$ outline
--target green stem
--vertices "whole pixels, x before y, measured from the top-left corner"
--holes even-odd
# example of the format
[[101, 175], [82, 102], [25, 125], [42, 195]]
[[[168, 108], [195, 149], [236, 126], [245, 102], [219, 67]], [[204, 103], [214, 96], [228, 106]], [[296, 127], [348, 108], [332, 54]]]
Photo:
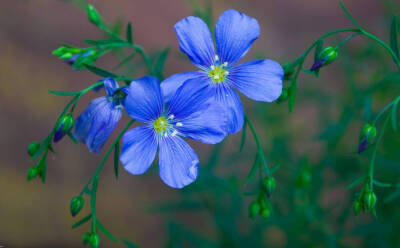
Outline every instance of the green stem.
[[249, 116], [245, 115], [245, 120], [248, 124], [256, 142], [258, 153], [257, 153], [258, 155], [261, 159], [265, 168], [266, 174], [269, 175], [270, 173], [268, 165], [266, 161], [264, 153], [262, 149], [261, 143], [259, 139], [258, 135], [251, 121], [248, 117]]

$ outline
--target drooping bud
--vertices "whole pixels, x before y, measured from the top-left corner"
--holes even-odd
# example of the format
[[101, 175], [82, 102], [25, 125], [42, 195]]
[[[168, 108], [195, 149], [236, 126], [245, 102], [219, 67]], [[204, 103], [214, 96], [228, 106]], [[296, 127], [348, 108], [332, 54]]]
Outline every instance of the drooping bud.
[[265, 208], [261, 210], [261, 216], [264, 218], [266, 218], [270, 217], [271, 213], [271, 209], [269, 208]]
[[274, 190], [275, 192], [276, 186], [275, 179], [273, 177], [269, 176], [268, 176], [264, 179], [263, 183], [266, 191], [269, 198], [270, 196], [271, 195]]
[[91, 235], [88, 231], [87, 233], [85, 233], [82, 237], [82, 241], [83, 245], [87, 245], [89, 243]]
[[89, 240], [90, 246], [93, 248], [97, 248], [99, 245], [100, 241], [99, 237], [97, 233], [92, 233]]
[[38, 168], [35, 166], [31, 167], [28, 171], [27, 176], [27, 181], [31, 181], [34, 178], [38, 176]]
[[33, 142], [29, 144], [27, 150], [28, 155], [32, 157], [33, 156], [34, 156], [39, 149], [40, 147], [40, 143], [38, 142]]
[[365, 124], [361, 131], [360, 138], [360, 140], [363, 140], [365, 138], [368, 143], [370, 143], [374, 140], [375, 136], [376, 138], [377, 130], [375, 126], [370, 124]]
[[260, 204], [257, 201], [253, 201], [249, 206], [249, 217], [252, 218], [253, 218], [260, 213], [261, 208]]
[[60, 140], [67, 134], [71, 131], [74, 125], [74, 119], [71, 113], [67, 114], [60, 118], [60, 119], [58, 127], [55, 133], [54, 134], [53, 140], [54, 142], [58, 142]]
[[90, 4], [88, 4], [87, 11], [88, 17], [90, 21], [91, 22], [95, 25], [97, 26], [99, 25], [101, 21], [100, 16], [97, 10]]
[[361, 211], [362, 209], [362, 202], [359, 201], [361, 200], [356, 200], [353, 204], [353, 211], [356, 217]]
[[375, 206], [377, 199], [376, 195], [371, 191], [367, 191], [369, 192], [366, 192], [364, 196], [363, 201], [367, 210], [372, 210]]
[[82, 209], [84, 205], [84, 201], [83, 197], [79, 196], [75, 196], [77, 197], [73, 197], [70, 203], [70, 210], [71, 214], [73, 217], [77, 215]]
[[294, 73], [296, 64], [289, 62], [287, 63], [286, 63], [282, 66], [284, 70], [284, 79], [289, 79], [293, 73]]
[[332, 46], [327, 46], [321, 51], [317, 57], [316, 61], [314, 61], [314, 63], [311, 68], [310, 71], [315, 71], [322, 67], [323, 66], [325, 66], [331, 63], [337, 58], [338, 54], [337, 48], [331, 47]]

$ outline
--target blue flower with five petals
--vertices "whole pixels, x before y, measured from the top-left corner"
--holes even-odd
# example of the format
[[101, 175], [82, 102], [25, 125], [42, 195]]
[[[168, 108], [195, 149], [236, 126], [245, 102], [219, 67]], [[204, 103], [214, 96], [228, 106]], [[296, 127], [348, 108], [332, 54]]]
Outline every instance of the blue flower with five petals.
[[252, 44], [259, 36], [260, 30], [257, 20], [235, 10], [227, 10], [221, 15], [216, 24], [215, 33], [216, 53], [215, 51], [211, 34], [207, 26], [200, 18], [191, 16], [183, 19], [175, 25], [175, 30], [180, 44], [180, 48], [189, 58], [201, 70], [196, 72], [179, 73], [167, 78], [161, 85], [162, 91], [168, 101], [179, 86], [188, 79], [197, 78], [199, 83], [205, 85], [212, 89], [210, 96], [224, 107], [229, 116], [228, 130], [232, 133], [238, 132], [242, 128], [244, 121], [243, 107], [238, 95], [232, 88], [235, 88], [248, 97], [254, 100], [268, 102], [274, 101], [280, 96], [282, 89], [282, 81], [284, 74], [283, 68], [276, 62], [268, 59], [251, 61], [237, 66], [237, 62], [247, 53]]
[[97, 98], [90, 102], [89, 106], [84, 111], [77, 119], [75, 123], [74, 136], [78, 141], [85, 143], [91, 152], [100, 153], [101, 149], [116, 126], [122, 115], [122, 104], [125, 94], [114, 79], [110, 78], [106, 78], [104, 81], [104, 86], [107, 96]]
[[210, 89], [203, 84], [199, 83], [197, 79], [187, 80], [170, 98], [166, 107], [158, 80], [154, 77], [147, 76], [131, 82], [130, 86], [123, 89], [126, 95], [124, 102], [126, 112], [134, 119], [145, 124], [127, 131], [124, 135], [122, 141], [122, 149], [120, 159], [126, 170], [132, 174], [137, 175], [143, 174], [150, 166], [154, 160], [158, 148], [159, 152], [159, 171], [161, 179], [170, 187], [181, 188], [191, 183], [197, 178], [199, 161], [198, 157], [192, 149], [182, 138], [188, 138], [210, 144], [219, 143], [226, 135], [227, 117], [218, 104], [208, 103]]

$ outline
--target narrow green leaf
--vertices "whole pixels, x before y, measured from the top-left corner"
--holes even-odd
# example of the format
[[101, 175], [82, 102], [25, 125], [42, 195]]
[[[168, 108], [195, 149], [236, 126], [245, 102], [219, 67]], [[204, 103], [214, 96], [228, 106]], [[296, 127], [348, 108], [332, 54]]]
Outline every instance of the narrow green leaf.
[[90, 214], [84, 217], [73, 225], [72, 225], [71, 229], [74, 229], [89, 221], [92, 217], [92, 215]]
[[96, 196], [97, 192], [98, 178], [96, 175], [93, 179], [91, 191], [90, 205], [92, 214], [94, 214], [95, 216], [96, 210]]
[[294, 107], [297, 93], [297, 78], [294, 78], [291, 85], [288, 89], [289, 101], [288, 99], [289, 112], [292, 112]]
[[257, 152], [257, 156], [256, 154], [255, 159], [253, 163], [252, 167], [246, 179], [245, 184], [246, 185], [253, 179], [256, 173], [259, 166], [259, 155]]
[[393, 201], [400, 196], [400, 190], [397, 191], [388, 196], [384, 201], [385, 204], [389, 203]]
[[392, 49], [397, 57], [398, 58], [400, 58], [399, 48], [398, 37], [398, 20], [396, 16], [394, 16], [392, 21], [390, 33], [390, 45]]
[[319, 39], [321, 40], [318, 40], [315, 48], [314, 57], [314, 61], [317, 61], [318, 60], [318, 56], [321, 52], [323, 47], [323, 40]]
[[247, 119], [245, 118], [244, 124], [242, 129], [242, 133], [240, 146], [239, 151], [240, 153], [243, 149], [245, 144], [246, 138], [246, 133], [247, 123]]
[[272, 174], [279, 170], [281, 166], [282, 165], [278, 164], [274, 166], [269, 169], [269, 173]]
[[114, 170], [116, 179], [118, 179], [119, 160], [120, 150], [120, 141], [119, 141], [115, 144], [114, 153]]
[[339, 1], [339, 3], [341, 7], [345, 13], [346, 15], [355, 27], [358, 28], [362, 30], [361, 26], [360, 26], [350, 14], [345, 7], [341, 1]]
[[105, 235], [111, 240], [115, 242], [118, 242], [118, 239], [114, 236], [102, 225], [98, 219], [96, 220], [96, 224], [100, 231], [103, 232], [104, 236]]
[[127, 26], [126, 34], [126, 38], [129, 43], [133, 43], [132, 30], [132, 25], [130, 21]]
[[112, 77], [114, 78], [118, 77], [118, 76], [112, 73], [100, 68], [90, 65], [87, 65], [87, 63], [85, 66], [88, 70], [97, 75], [103, 77]]
[[72, 96], [80, 94], [80, 92], [71, 92], [59, 91], [55, 91], [49, 90], [49, 93], [56, 95], [63, 96]]
[[76, 144], [78, 144], [78, 142], [74, 136], [70, 133], [68, 133], [68, 137]]
[[355, 180], [347, 186], [346, 187], [347, 191], [348, 190], [360, 184], [364, 181], [365, 177], [363, 176]]
[[400, 96], [396, 98], [393, 104], [392, 109], [391, 115], [392, 127], [394, 131], [397, 131], [397, 106], [400, 100]]
[[131, 242], [125, 239], [121, 239], [122, 243], [128, 247], [129, 248], [137, 248], [139, 247], [135, 245]]
[[377, 187], [382, 187], [391, 188], [400, 187], [400, 183], [394, 184], [380, 182], [374, 179], [373, 181], [374, 185], [379, 186]]
[[114, 40], [109, 39], [105, 40], [94, 40], [86, 39], [85, 42], [91, 45], [99, 46], [104, 45], [113, 44], [111, 43], [116, 43], [116, 41]]
[[116, 70], [122, 67], [123, 66], [135, 57], [136, 53], [137, 54], [135, 50], [134, 52], [133, 52], [121, 61], [114, 69]]

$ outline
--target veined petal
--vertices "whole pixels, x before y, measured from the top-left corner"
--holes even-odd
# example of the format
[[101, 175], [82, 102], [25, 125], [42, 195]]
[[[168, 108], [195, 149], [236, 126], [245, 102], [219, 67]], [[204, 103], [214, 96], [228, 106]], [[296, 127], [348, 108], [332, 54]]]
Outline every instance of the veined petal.
[[228, 133], [235, 133], [241, 130], [244, 122], [244, 113], [242, 104], [240, 99], [237, 93], [233, 89], [228, 86], [224, 85], [218, 85], [218, 87], [215, 87], [215, 100], [220, 103], [220, 104], [225, 110], [227, 114], [228, 118]]
[[211, 101], [205, 105], [203, 110], [194, 113], [188, 117], [184, 120], [176, 127], [179, 133], [186, 137], [196, 140], [200, 140], [204, 143], [210, 144], [214, 144], [218, 143], [223, 140], [228, 133], [228, 115], [222, 106], [216, 101]]
[[199, 161], [197, 155], [189, 145], [183, 140], [176, 136], [174, 137], [165, 138], [160, 140], [159, 149], [159, 171], [161, 179], [168, 185], [174, 188], [181, 188], [193, 182], [197, 178]]
[[168, 103], [169, 102], [176, 91], [186, 80], [194, 78], [203, 77], [204, 73], [198, 72], [186, 72], [184, 73], [178, 73], [171, 76], [166, 79], [162, 82], [161, 83], [161, 88], [164, 99], [164, 102]]
[[152, 129], [147, 126], [140, 126], [126, 132], [123, 137], [122, 144], [122, 150], [120, 160], [126, 170], [132, 174], [137, 175], [143, 174], [150, 166], [154, 160], [156, 154], [157, 148], [157, 140]]
[[146, 76], [131, 82], [130, 86], [122, 89], [127, 96], [124, 101], [124, 105], [127, 113], [134, 119], [141, 122], [149, 122], [156, 119], [163, 111], [163, 99], [159, 83], [156, 77]]
[[104, 84], [105, 90], [108, 96], [113, 96], [114, 93], [119, 87], [118, 83], [112, 78], [105, 78], [104, 80]]
[[193, 113], [198, 111], [202, 109], [203, 105], [209, 100], [212, 95], [212, 90], [208, 82], [201, 78], [193, 78], [195, 79], [190, 79], [184, 82], [182, 86], [178, 88], [173, 97], [172, 97], [167, 110], [168, 115], [173, 115], [176, 120], [182, 120], [189, 116]]
[[264, 60], [257, 60], [248, 62], [240, 65], [233, 68], [228, 76], [228, 78], [232, 85], [245, 95], [253, 100], [269, 102], [276, 100], [281, 94], [282, 90], [282, 82], [284, 74], [283, 69], [280, 64], [275, 61], [266, 59]]
[[227, 10], [221, 15], [216, 24], [215, 33], [217, 52], [222, 62], [228, 62], [228, 64], [234, 64], [242, 58], [247, 52], [250, 48], [252, 44], [258, 37], [260, 32], [260, 28], [257, 20], [235, 10]]
[[76, 138], [78, 140], [85, 143], [91, 152], [100, 153], [101, 149], [116, 126], [122, 115], [122, 112], [120, 108], [115, 108], [112, 102], [109, 102], [106, 97], [101, 97], [94, 100], [90, 103], [88, 107], [77, 119], [75, 127], [74, 135]]
[[214, 61], [215, 53], [212, 37], [210, 32], [207, 26], [204, 21], [197, 17], [190, 16], [181, 20], [175, 24], [174, 28], [178, 38], [180, 46], [181, 51], [184, 52], [195, 65], [201, 68], [208, 67], [212, 65]]

